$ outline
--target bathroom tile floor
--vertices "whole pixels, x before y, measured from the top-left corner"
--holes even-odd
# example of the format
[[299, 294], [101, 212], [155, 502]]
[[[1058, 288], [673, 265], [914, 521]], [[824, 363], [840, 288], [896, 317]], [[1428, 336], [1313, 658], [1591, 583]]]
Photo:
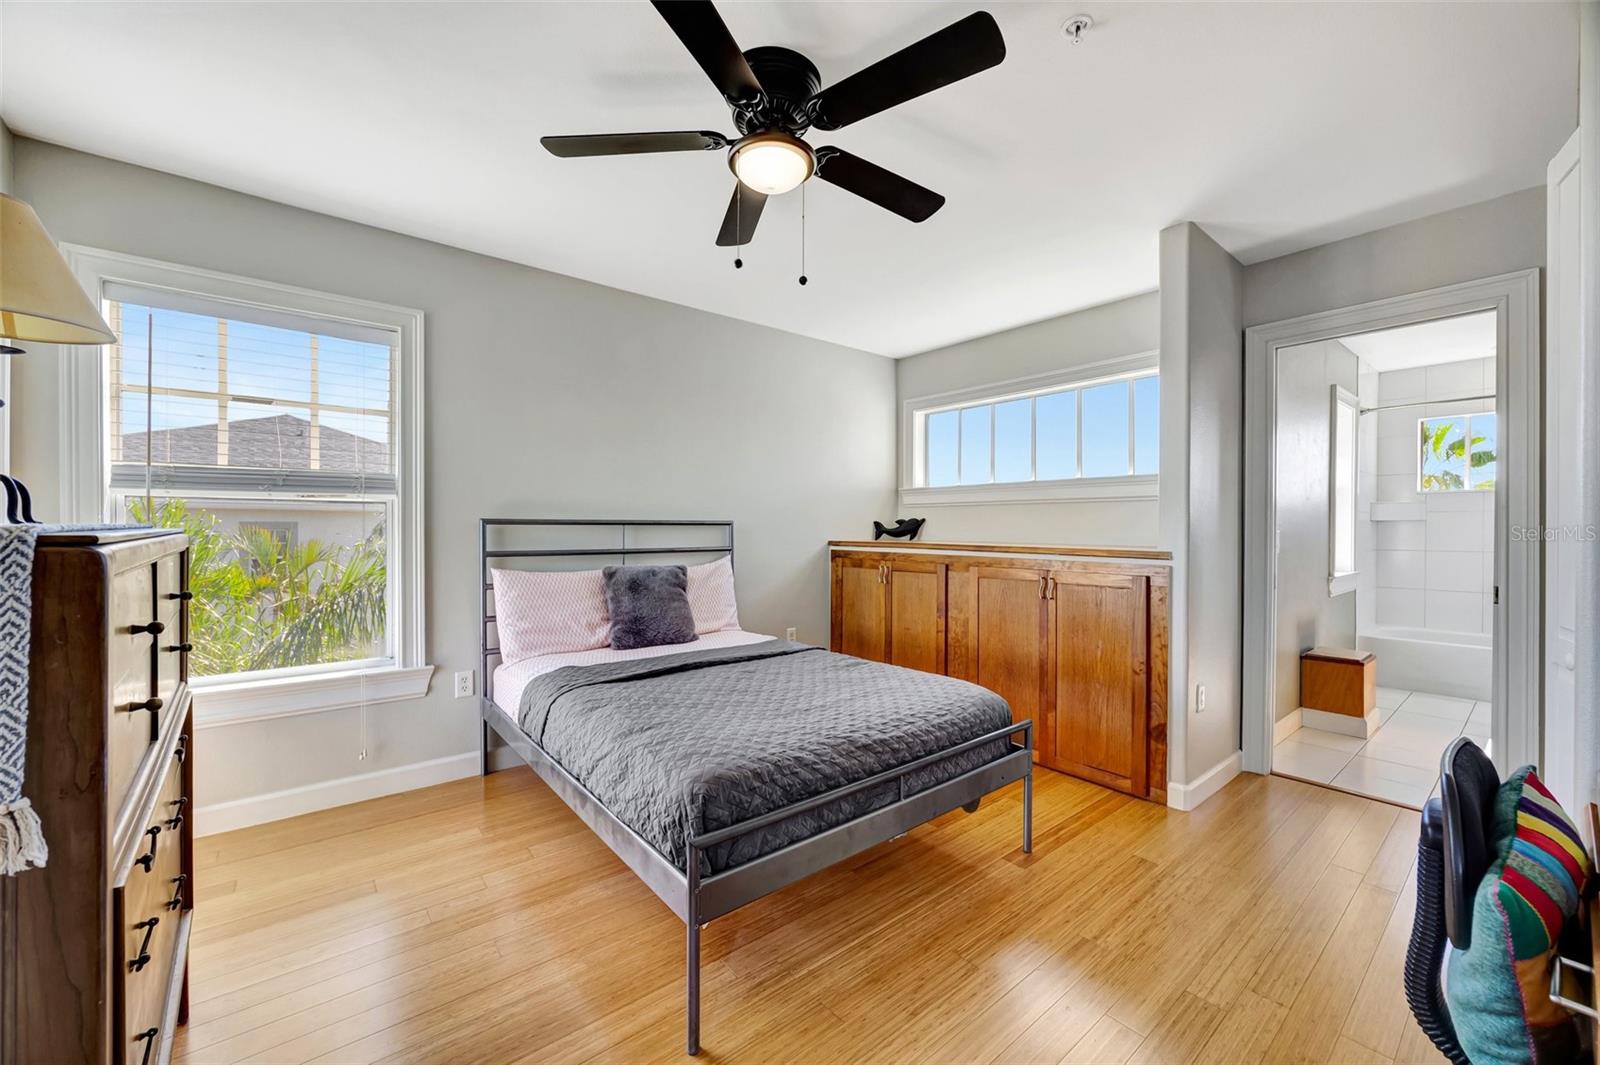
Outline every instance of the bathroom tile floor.
[[1368, 740], [1301, 727], [1274, 747], [1273, 773], [1420, 810], [1436, 788], [1440, 758], [1446, 748], [1457, 736], [1466, 735], [1488, 751], [1491, 703], [1380, 687], [1377, 696], [1381, 725]]

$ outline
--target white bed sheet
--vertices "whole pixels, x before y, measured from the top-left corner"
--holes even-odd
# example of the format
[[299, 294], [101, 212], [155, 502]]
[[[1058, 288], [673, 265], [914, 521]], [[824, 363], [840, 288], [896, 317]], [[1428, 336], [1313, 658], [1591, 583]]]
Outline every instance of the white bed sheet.
[[496, 667], [493, 679], [494, 702], [514, 723], [518, 720], [522, 695], [528, 683], [537, 676], [565, 666], [594, 664], [656, 657], [669, 654], [753, 644], [773, 639], [771, 636], [734, 629], [705, 634], [691, 642], [626, 650], [619, 650], [608, 647], [593, 650], [537, 656]]

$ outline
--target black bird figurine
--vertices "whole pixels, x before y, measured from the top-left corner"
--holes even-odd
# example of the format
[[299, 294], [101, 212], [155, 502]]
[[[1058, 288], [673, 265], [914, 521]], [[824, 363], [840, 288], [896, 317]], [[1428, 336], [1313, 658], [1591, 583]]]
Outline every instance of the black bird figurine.
[[874, 540], [880, 539], [886, 535], [892, 538], [905, 538], [909, 540], [914, 540], [920, 532], [925, 522], [926, 518], [899, 519], [893, 527], [889, 527], [878, 521], [873, 521]]

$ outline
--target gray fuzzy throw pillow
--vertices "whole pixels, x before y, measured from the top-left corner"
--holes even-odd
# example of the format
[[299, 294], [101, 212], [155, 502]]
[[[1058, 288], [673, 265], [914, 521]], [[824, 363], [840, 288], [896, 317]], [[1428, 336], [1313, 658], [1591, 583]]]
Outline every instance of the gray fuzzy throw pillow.
[[686, 595], [687, 583], [686, 566], [614, 566], [603, 569], [611, 627], [611, 647], [622, 650], [692, 642], [696, 639], [694, 617]]

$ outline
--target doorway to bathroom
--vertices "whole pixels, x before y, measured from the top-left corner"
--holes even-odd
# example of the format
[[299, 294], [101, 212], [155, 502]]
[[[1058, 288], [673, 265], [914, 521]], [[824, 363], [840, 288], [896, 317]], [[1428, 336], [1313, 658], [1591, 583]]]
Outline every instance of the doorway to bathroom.
[[1467, 735], [1492, 754], [1494, 495], [1499, 472], [1495, 312], [1487, 311], [1282, 348], [1279, 353], [1275, 476], [1278, 513], [1277, 659], [1272, 772], [1419, 809], [1436, 786], [1440, 756], [1456, 736]]
[[1518, 544], [1508, 530], [1534, 527], [1539, 513], [1537, 275], [1529, 272], [1251, 329], [1247, 333], [1247, 427], [1245, 703], [1242, 741], [1245, 769], [1284, 775], [1413, 808], [1421, 808], [1436, 787], [1440, 755], [1459, 736], [1470, 737], [1504, 769], [1538, 758], [1538, 544]]

